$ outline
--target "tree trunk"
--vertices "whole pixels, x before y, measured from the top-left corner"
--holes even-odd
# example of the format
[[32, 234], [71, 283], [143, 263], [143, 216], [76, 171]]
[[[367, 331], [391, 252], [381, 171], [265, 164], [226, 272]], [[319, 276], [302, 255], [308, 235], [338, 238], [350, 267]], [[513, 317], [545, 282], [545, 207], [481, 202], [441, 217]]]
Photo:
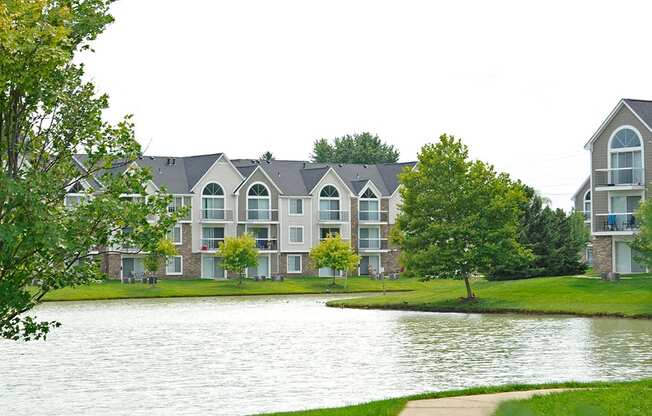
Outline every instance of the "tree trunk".
[[240, 272], [239, 275], [239, 281], [238, 286], [242, 286], [241, 285], [243, 281], [244, 276], [244, 272]]
[[332, 277], [333, 277], [333, 278], [331, 286], [335, 286], [336, 280], [336, 276], [335, 271]]
[[475, 298], [475, 296], [471, 287], [468, 276], [464, 276], [464, 280], [466, 288], [467, 294], [467, 300], [470, 300]]

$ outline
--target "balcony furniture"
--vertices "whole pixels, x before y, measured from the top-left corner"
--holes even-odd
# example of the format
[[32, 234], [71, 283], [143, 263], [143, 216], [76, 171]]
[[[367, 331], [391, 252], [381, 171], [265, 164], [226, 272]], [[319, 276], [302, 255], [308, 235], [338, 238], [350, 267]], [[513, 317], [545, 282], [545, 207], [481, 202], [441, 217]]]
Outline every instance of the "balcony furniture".
[[609, 213], [607, 222], [608, 224], [608, 230], [611, 231], [616, 231], [617, 229], [616, 215], [612, 214], [610, 214]]

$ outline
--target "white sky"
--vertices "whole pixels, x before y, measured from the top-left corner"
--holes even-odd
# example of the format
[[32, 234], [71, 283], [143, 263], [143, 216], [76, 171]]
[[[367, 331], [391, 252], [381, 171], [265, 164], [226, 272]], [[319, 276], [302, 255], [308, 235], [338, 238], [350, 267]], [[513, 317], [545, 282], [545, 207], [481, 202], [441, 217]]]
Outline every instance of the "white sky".
[[402, 160], [414, 160], [420, 147], [445, 132], [461, 137], [470, 148], [472, 156], [490, 162], [548, 195], [556, 207], [570, 208], [569, 198], [588, 174], [588, 154], [582, 147], [621, 97], [652, 99], [649, 17], [652, 3], [621, 1], [544, 1], [535, 5], [526, 1], [295, 1], [121, 0], [112, 7], [116, 21], [94, 44], [96, 54], [83, 57], [89, 77], [111, 98], [110, 119], [133, 112], [139, 140], [151, 155], [183, 155], [224, 152], [230, 157], [256, 157], [268, 149], [279, 159], [306, 159], [315, 139], [369, 130], [400, 149]]

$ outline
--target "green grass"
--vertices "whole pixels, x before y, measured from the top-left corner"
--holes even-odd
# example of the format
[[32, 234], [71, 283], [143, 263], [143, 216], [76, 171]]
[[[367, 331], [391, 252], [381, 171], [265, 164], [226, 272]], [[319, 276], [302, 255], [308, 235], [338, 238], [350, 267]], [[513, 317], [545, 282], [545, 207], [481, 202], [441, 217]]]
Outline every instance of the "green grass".
[[641, 318], [652, 318], [652, 279], [647, 275], [640, 275], [618, 282], [608, 282], [597, 279], [577, 277], [556, 277], [497, 282], [477, 280], [472, 283], [477, 299], [471, 303], [459, 299], [466, 294], [462, 281], [440, 280], [429, 282], [426, 286], [412, 292], [374, 296], [356, 299], [330, 301], [327, 305], [347, 307], [452, 312], [523, 313], [572, 314], [586, 316], [607, 316]]
[[501, 404], [494, 416], [532, 416], [565, 415], [588, 416], [640, 416], [652, 414], [652, 380], [638, 382], [628, 383], [608, 388], [600, 388], [576, 391], [572, 391], [543, 396], [536, 396], [527, 400], [512, 401]]
[[[208, 280], [160, 280], [158, 284], [153, 287], [143, 283], [125, 284], [115, 280], [109, 280], [94, 284], [72, 288], [65, 288], [54, 291], [47, 294], [43, 301], [70, 301], [139, 298], [185, 297], [216, 296], [261, 295], [303, 294], [378, 292], [383, 290], [381, 282], [366, 278], [358, 277], [349, 278], [345, 288], [345, 279], [336, 279], [336, 286], [331, 286], [332, 278], [308, 277], [287, 278], [283, 282], [269, 281], [255, 281], [246, 278], [240, 287], [237, 280], [226, 280], [222, 281]], [[402, 279], [397, 281], [386, 281], [385, 286], [388, 291], [405, 291], [423, 289], [428, 285], [415, 279]]]
[[[302, 411], [266, 414], [265, 416], [397, 416], [409, 400], [416, 400], [482, 394], [552, 388], [595, 388], [600, 390], [582, 392], [580, 391], [562, 394], [586, 394], [592, 397], [587, 403], [600, 399], [601, 393], [610, 398], [622, 397], [623, 391], [631, 391], [633, 395], [643, 392], [649, 396], [652, 380], [643, 380], [643, 381], [619, 383], [575, 383], [577, 382], [526, 385], [522, 384], [472, 388], [468, 389], [421, 394], [371, 402], [337, 408], [319, 409]], [[612, 413], [599, 413], [594, 414], [570, 413], [564, 411], [555, 413], [536, 413], [531, 416], [564, 416], [570, 415], [585, 416], [611, 416]], [[621, 409], [636, 409], [643, 403], [649, 403], [650, 398], [640, 398], [629, 403], [621, 403]], [[501, 413], [500, 416], [530, 416], [528, 413]], [[615, 415], [641, 415], [650, 413], [613, 413]], [[554, 395], [548, 398], [554, 401]], [[614, 404], [610, 401], [610, 406]]]

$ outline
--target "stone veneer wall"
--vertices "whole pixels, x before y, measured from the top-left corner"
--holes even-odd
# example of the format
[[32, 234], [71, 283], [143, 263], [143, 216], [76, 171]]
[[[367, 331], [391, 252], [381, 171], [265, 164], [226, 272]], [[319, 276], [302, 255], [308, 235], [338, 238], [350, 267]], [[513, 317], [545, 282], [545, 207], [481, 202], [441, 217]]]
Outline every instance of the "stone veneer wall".
[[[310, 260], [308, 253], [281, 253], [279, 259], [280, 259], [279, 268], [279, 274], [289, 278], [293, 277], [304, 276], [318, 276], [318, 270], [314, 268]], [[298, 274], [292, 273], [287, 273], [287, 255], [294, 255], [302, 255], [302, 273]]]
[[593, 251], [593, 267], [599, 272], [603, 273], [613, 271], [612, 266], [612, 236], [594, 236], [592, 241]]

